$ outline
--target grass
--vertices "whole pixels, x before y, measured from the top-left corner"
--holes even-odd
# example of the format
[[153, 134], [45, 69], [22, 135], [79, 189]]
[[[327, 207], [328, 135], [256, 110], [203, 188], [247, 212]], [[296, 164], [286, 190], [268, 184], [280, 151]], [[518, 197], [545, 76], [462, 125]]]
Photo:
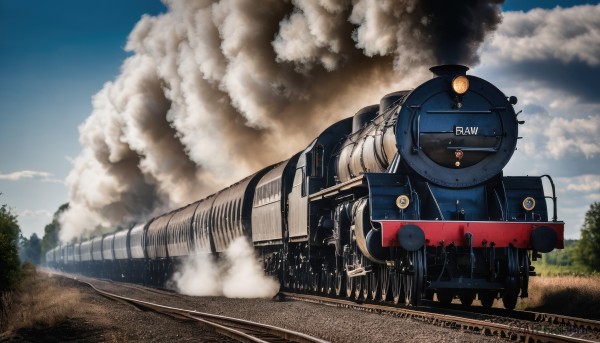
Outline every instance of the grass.
[[529, 292], [529, 298], [520, 301], [520, 307], [533, 310], [587, 318], [600, 319], [600, 276], [590, 276], [586, 277], [576, 276], [559, 276], [555, 277], [534, 277], [530, 278]]
[[24, 275], [21, 284], [6, 302], [9, 306], [10, 310], [4, 320], [2, 331], [14, 332], [22, 328], [41, 328], [52, 327], [66, 320], [70, 314], [74, 312], [80, 299], [79, 291], [68, 288], [61, 287], [55, 279], [37, 274], [35, 269], [32, 265], [24, 267]]
[[[516, 307], [517, 310], [531, 310], [541, 312], [546, 312], [591, 319], [600, 320], [600, 275], [594, 274], [595, 275], [577, 276], [542, 276], [530, 277], [528, 290], [529, 298], [519, 298]], [[494, 302], [494, 307], [499, 308], [505, 308], [501, 299]], [[454, 299], [452, 303], [460, 304], [459, 299]], [[480, 305], [479, 301], [475, 300], [474, 305]]]
[[590, 275], [590, 271], [583, 267], [575, 264], [569, 265], [557, 265], [545, 264], [538, 260], [538, 261], [531, 263], [535, 267], [535, 271], [539, 276], [546, 277], [557, 277], [568, 276], [581, 277]]

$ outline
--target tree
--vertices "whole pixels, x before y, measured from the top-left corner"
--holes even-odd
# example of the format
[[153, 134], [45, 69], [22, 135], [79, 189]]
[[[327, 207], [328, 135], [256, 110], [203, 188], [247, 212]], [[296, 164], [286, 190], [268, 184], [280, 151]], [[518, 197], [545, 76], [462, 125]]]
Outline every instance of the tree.
[[44, 231], [44, 235], [41, 242], [41, 256], [45, 256], [46, 252], [52, 249], [57, 246], [59, 242], [59, 238], [60, 224], [59, 219], [61, 214], [68, 209], [69, 205], [66, 203], [57, 208], [59, 209], [54, 213], [52, 222], [46, 225]]
[[21, 238], [19, 255], [21, 262], [28, 261], [36, 265], [40, 264], [41, 245], [41, 241], [38, 237], [36, 233], [33, 233], [29, 239], [22, 237]]
[[586, 213], [584, 223], [581, 229], [581, 238], [578, 243], [578, 249], [576, 250], [575, 257], [578, 263], [593, 271], [600, 271], [600, 202], [594, 202]]
[[13, 288], [18, 280], [19, 276], [19, 272], [18, 241], [20, 234], [20, 229], [18, 224], [16, 215], [12, 214], [5, 204], [0, 207], [0, 293], [7, 291]]

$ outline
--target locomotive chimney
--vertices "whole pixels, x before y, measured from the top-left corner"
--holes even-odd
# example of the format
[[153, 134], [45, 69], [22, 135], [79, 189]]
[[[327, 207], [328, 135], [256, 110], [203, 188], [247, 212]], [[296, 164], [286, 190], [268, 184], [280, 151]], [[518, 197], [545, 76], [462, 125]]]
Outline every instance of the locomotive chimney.
[[434, 77], [452, 76], [461, 75], [466, 75], [466, 73], [469, 69], [469, 67], [462, 65], [454, 65], [448, 64], [450, 65], [441, 65], [435, 66], [430, 68], [430, 70], [434, 75]]

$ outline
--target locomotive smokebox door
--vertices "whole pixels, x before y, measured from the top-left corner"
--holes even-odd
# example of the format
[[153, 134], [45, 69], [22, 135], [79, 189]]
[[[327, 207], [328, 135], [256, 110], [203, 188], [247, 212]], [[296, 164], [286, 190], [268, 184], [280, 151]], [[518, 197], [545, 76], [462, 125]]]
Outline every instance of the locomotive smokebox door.
[[450, 65], [430, 68], [435, 77], [415, 89], [407, 96], [398, 116], [396, 127], [397, 146], [403, 161], [413, 170], [426, 179], [440, 186], [455, 188], [470, 187], [485, 182], [499, 173], [510, 159], [515, 149], [517, 140], [517, 122], [515, 112], [508, 98], [492, 84], [475, 76], [465, 75], [468, 68], [463, 66]]

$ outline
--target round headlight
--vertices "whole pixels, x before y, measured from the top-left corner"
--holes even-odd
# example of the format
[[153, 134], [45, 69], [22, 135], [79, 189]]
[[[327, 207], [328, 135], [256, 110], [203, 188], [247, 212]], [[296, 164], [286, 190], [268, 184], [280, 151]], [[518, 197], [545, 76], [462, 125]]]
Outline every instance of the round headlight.
[[407, 208], [409, 206], [410, 202], [408, 196], [404, 195], [400, 195], [396, 200], [396, 204], [399, 209], [403, 210]]
[[527, 197], [523, 200], [522, 204], [523, 208], [527, 211], [530, 211], [534, 209], [536, 204], [535, 199], [531, 197]]
[[455, 92], [460, 95], [465, 94], [467, 91], [469, 87], [469, 81], [466, 76], [460, 75], [456, 77], [455, 77], [452, 82], [452, 87]]

